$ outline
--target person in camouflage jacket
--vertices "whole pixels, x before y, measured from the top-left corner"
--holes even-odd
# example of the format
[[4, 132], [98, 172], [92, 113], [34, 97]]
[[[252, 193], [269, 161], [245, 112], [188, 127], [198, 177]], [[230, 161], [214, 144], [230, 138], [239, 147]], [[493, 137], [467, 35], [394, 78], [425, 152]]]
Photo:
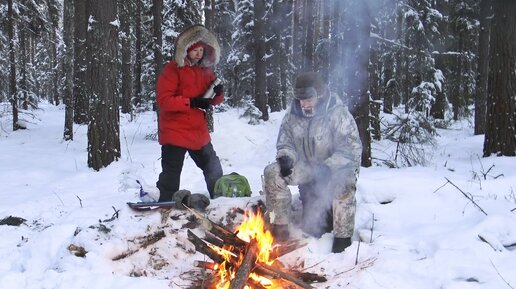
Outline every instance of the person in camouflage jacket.
[[351, 238], [353, 234], [356, 202], [355, 197], [356, 185], [360, 164], [362, 146], [357, 127], [353, 117], [339, 98], [331, 94], [319, 74], [313, 72], [301, 73], [297, 78], [294, 91], [294, 98], [289, 109], [283, 119], [278, 135], [276, 161], [264, 168], [264, 188], [266, 199], [267, 214], [273, 235], [276, 239], [285, 240], [289, 238], [289, 226], [292, 197], [288, 185], [298, 185], [303, 208], [302, 230], [318, 238], [324, 233], [333, 231], [334, 239], [332, 252], [341, 252], [351, 244]]

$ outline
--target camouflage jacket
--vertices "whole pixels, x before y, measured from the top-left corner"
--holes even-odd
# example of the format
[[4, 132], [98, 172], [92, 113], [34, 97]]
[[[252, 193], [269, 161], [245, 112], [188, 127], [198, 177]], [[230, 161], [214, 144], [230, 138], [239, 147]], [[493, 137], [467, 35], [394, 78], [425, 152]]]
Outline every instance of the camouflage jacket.
[[[341, 176], [333, 179], [345, 179], [342, 175], [356, 176], [359, 170], [361, 155], [361, 143], [356, 123], [350, 112], [334, 94], [330, 94], [328, 97], [320, 99], [316, 109], [316, 114], [312, 117], [303, 116], [298, 99], [294, 99], [281, 124], [277, 141], [277, 153], [276, 158], [286, 155], [292, 158], [297, 171], [311, 171], [312, 167], [325, 163], [331, 170], [333, 176]], [[338, 185], [338, 181], [333, 185]]]

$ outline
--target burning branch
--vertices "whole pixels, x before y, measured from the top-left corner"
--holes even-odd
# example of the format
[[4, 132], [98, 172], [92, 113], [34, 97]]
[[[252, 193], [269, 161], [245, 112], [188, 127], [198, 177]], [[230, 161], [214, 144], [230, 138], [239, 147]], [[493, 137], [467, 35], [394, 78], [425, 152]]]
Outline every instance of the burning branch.
[[305, 243], [295, 240], [276, 247], [272, 247], [273, 239], [269, 231], [265, 230], [264, 221], [259, 212], [256, 216], [252, 214], [241, 224], [236, 234], [213, 222], [194, 210], [189, 209], [201, 222], [207, 232], [204, 240], [195, 235], [192, 231], [188, 230], [188, 238], [194, 245], [197, 251], [209, 257], [213, 262], [197, 261], [193, 264], [197, 267], [215, 271], [220, 279], [219, 284], [213, 282], [215, 288], [241, 289], [245, 287], [259, 289], [268, 288], [272, 283], [271, 279], [283, 280], [305, 289], [313, 289], [313, 287], [305, 281], [318, 282], [325, 282], [325, 278], [316, 274], [291, 271], [281, 267], [275, 259], [306, 245]]
[[258, 250], [256, 242], [252, 241], [248, 246], [247, 251], [244, 256], [244, 258], [242, 262], [238, 268], [236, 272], [235, 278], [232, 280], [229, 289], [242, 289], [245, 285], [254, 266], [257, 260], [258, 254], [257, 255]]
[[189, 211], [201, 221], [201, 225], [207, 230], [223, 240], [225, 240], [236, 246], [245, 246], [247, 243], [235, 236], [237, 235], [230, 232], [230, 231], [218, 225], [210, 220], [206, 217], [205, 217], [200, 213], [195, 210], [185, 206]]

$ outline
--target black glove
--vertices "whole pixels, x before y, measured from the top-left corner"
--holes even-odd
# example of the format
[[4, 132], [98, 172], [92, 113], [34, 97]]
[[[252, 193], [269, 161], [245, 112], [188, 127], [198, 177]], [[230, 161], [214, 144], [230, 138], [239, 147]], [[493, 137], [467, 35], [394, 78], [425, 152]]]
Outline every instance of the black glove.
[[190, 208], [191, 208], [195, 209], [199, 211], [203, 211], [209, 206], [210, 202], [209, 198], [202, 194], [201, 194], [195, 193], [197, 194], [192, 194], [183, 199], [182, 203]]
[[196, 97], [198, 98], [194, 98], [190, 99], [190, 107], [195, 108], [207, 109], [211, 104], [211, 99], [200, 97]]
[[216, 85], [213, 89], [214, 93], [215, 91], [215, 96], [218, 96], [222, 94], [223, 92], [223, 85], [221, 84]]
[[172, 195], [172, 201], [176, 202], [176, 208], [181, 209], [185, 209], [184, 205], [189, 207], [203, 212], [210, 203], [209, 198], [202, 194], [193, 194], [188, 190], [179, 190]]
[[172, 201], [176, 202], [176, 207], [179, 209], [185, 209], [183, 205], [183, 204], [187, 202], [188, 198], [191, 196], [191, 192], [188, 190], [177, 190], [172, 196]]
[[280, 172], [282, 176], [282, 177], [286, 177], [292, 174], [292, 171], [294, 163], [292, 159], [288, 156], [282, 156], [278, 158], [277, 161], [280, 166]]

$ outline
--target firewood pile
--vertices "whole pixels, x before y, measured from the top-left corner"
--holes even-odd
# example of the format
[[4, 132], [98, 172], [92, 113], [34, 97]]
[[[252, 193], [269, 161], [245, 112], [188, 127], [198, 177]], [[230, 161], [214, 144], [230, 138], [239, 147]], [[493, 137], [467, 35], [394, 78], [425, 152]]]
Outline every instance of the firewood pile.
[[[236, 289], [247, 288], [263, 289], [268, 288], [314, 288], [310, 283], [319, 282], [325, 282], [327, 278], [316, 274], [289, 269], [282, 265], [277, 258], [307, 245], [299, 240], [294, 240], [274, 245], [272, 235], [260, 224], [264, 224], [260, 211], [256, 216], [252, 213], [246, 214], [246, 218], [235, 233], [213, 222], [194, 210], [190, 210], [200, 221], [202, 227], [206, 230], [204, 238], [200, 238], [190, 230], [187, 231], [189, 241], [194, 245], [196, 250], [210, 258], [212, 262], [200, 261], [195, 261], [194, 266], [211, 271], [212, 278], [203, 281], [202, 285], [195, 288], [211, 288], [215, 289], [224, 288]], [[250, 224], [251, 230], [257, 229], [263, 231], [258, 234], [254, 232], [246, 236], [244, 223], [255, 222]]]

